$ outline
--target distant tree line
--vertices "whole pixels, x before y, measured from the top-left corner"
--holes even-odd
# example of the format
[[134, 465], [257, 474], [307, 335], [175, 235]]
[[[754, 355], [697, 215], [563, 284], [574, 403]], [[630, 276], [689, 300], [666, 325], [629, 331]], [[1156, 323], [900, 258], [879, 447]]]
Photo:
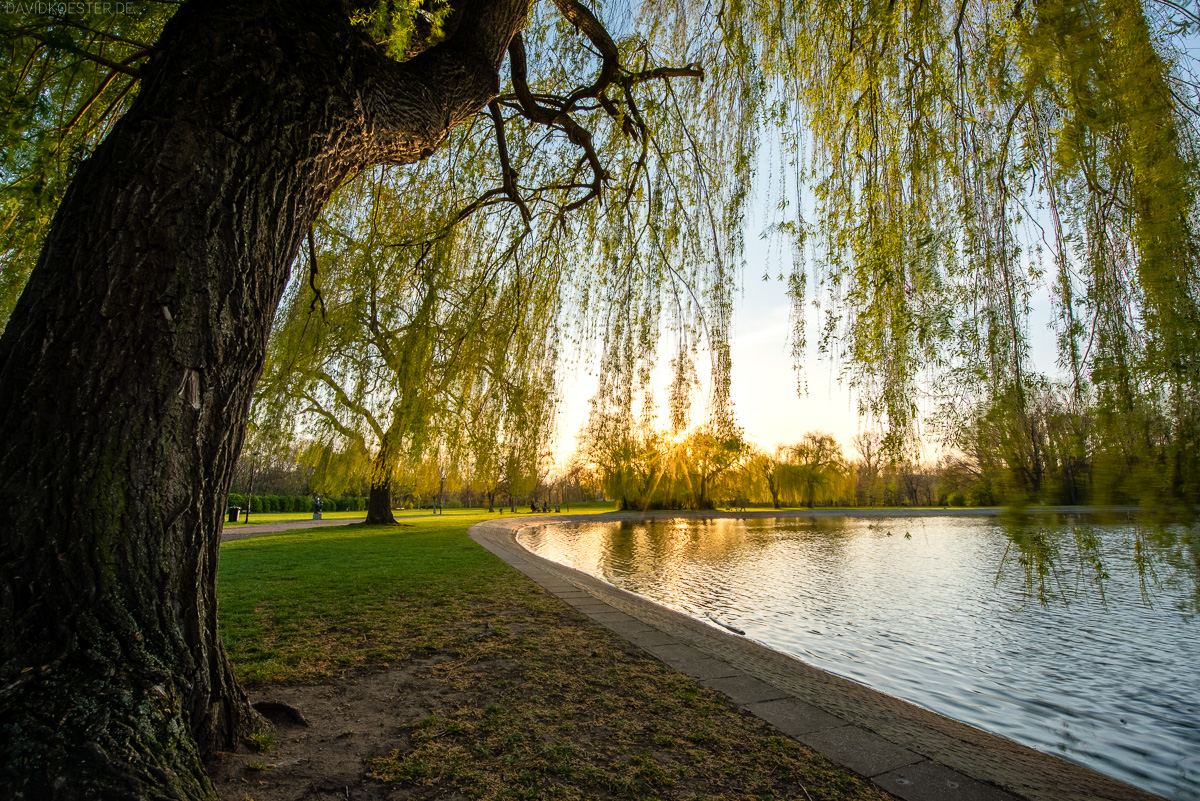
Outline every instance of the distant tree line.
[[[391, 497], [392, 509], [438, 506], [446, 508], [508, 508], [517, 512], [533, 503], [563, 506], [605, 498], [603, 489], [594, 469], [578, 462], [553, 470], [545, 459], [527, 462], [517, 459], [468, 461], [466, 470], [444, 471], [434, 456], [430, 456], [398, 467]], [[250, 512], [311, 512], [314, 495], [322, 495], [323, 511], [365, 511], [368, 507], [372, 463], [368, 455], [349, 448], [339, 452], [319, 443], [268, 445], [258, 442], [259, 450], [248, 447], [239, 460], [227, 506], [246, 508], [248, 495]]]
[[[673, 432], [628, 423], [629, 417], [596, 414], [580, 436], [580, 452], [567, 467], [551, 467], [542, 438], [513, 438], [522, 447], [486, 447], [449, 461], [436, 448], [410, 455], [392, 469], [391, 505], [394, 509], [426, 506], [504, 508], [516, 511], [531, 504], [566, 505], [604, 497], [625, 509], [699, 509], [746, 506], [760, 508], [852, 506], [973, 507], [1016, 504], [1161, 506], [1200, 503], [1200, 455], [1177, 447], [1168, 432], [1175, 427], [1167, 410], [1122, 417], [1119, 426], [1102, 404], [1084, 402], [1072, 392], [1047, 381], [1030, 381], [1022, 397], [958, 404], [935, 415], [930, 431], [943, 445], [939, 458], [897, 457], [883, 435], [859, 434], [845, 448], [830, 434], [813, 430], [796, 442], [764, 449], [747, 442], [736, 425], [709, 422], [694, 429]], [[370, 494], [374, 452], [352, 443], [337, 449], [327, 441], [278, 444], [267, 433], [246, 448], [235, 472], [234, 495], [249, 495], [251, 472], [255, 483], [252, 512], [270, 496], [310, 498], [314, 494], [341, 499], [347, 509]], [[292, 510], [309, 509], [296, 500]]]
[[799, 441], [765, 450], [745, 441], [737, 431], [719, 437], [708, 430], [672, 435], [649, 429], [632, 430], [604, 439], [588, 440], [583, 453], [607, 496], [625, 509], [706, 509], [720, 506], [768, 508], [849, 506], [914, 507], [976, 507], [1002, 505], [1193, 505], [1200, 501], [1198, 455], [1174, 449], [1169, 438], [1152, 433], [1169, 429], [1167, 421], [1140, 420], [1141, 437], [1113, 437], [1110, 427], [1094, 425], [1097, 411], [1076, 409], [1048, 390], [1033, 404], [1027, 400], [1019, 416], [1014, 405], [992, 404], [976, 409], [974, 417], [962, 419], [941, 456], [935, 460], [890, 457], [882, 437], [862, 433], [851, 440], [851, 457], [831, 434], [813, 431]]
[[1190, 507], [1200, 502], [1200, 449], [1187, 445], [1195, 436], [1194, 399], [1175, 398], [1176, 404], [1149, 403], [1136, 407], [1107, 392], [1082, 393], [1042, 378], [1031, 378], [1020, 393], [1014, 391], [942, 416], [943, 439], [955, 447], [938, 466], [939, 481], [949, 495], [962, 495], [967, 502], [1126, 505], [1153, 507]]
[[[314, 496], [308, 495], [255, 495], [251, 497], [231, 492], [228, 502], [228, 507], [237, 507], [243, 510], [249, 508], [251, 513], [294, 512], [313, 512]], [[366, 511], [366, 497], [347, 496], [339, 498], [321, 498], [323, 512], [342, 511]]]

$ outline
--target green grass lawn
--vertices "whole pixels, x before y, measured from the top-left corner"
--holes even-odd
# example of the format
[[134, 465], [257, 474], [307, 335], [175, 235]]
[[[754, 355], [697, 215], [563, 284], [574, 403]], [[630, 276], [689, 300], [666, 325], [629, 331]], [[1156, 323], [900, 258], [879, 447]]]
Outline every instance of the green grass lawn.
[[329, 527], [227, 542], [221, 546], [219, 593], [221, 632], [239, 678], [250, 686], [271, 682], [310, 683], [382, 668], [415, 657], [431, 658], [427, 678], [454, 700], [423, 720], [398, 724], [393, 750], [369, 761], [374, 779], [401, 784], [407, 797], [528, 798], [740, 798], [881, 799], [886, 796], [728, 703], [722, 696], [665, 666], [584, 617], [491, 555], [466, 536], [469, 525], [496, 515], [456, 510], [393, 527]]
[[432, 516], [397, 527], [327, 527], [223, 543], [219, 576], [219, 596], [223, 637], [242, 682], [310, 681], [334, 674], [347, 667], [384, 664], [445, 645], [445, 628], [489, 593], [491, 587], [515, 591], [521, 583], [516, 574], [466, 537], [466, 528], [490, 515], [474, 513]]

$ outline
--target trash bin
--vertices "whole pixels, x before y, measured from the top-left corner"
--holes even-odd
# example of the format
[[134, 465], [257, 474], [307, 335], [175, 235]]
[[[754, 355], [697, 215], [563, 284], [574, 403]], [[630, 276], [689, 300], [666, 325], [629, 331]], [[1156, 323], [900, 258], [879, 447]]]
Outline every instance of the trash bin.
[[228, 522], [235, 523], [239, 521], [241, 508], [234, 506], [228, 507]]

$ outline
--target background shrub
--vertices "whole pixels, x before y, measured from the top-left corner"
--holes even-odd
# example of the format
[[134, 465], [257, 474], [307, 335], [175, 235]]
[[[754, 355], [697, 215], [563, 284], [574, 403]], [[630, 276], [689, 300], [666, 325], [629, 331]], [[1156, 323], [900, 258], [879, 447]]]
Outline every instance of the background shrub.
[[[255, 495], [248, 499], [246, 495], [232, 492], [228, 497], [227, 507], [237, 506], [246, 513], [311, 513], [313, 509], [313, 495]], [[345, 496], [340, 498], [322, 497], [323, 511], [327, 512], [338, 511], [365, 511], [367, 507], [368, 497]], [[458, 502], [448, 501], [447, 507]]]

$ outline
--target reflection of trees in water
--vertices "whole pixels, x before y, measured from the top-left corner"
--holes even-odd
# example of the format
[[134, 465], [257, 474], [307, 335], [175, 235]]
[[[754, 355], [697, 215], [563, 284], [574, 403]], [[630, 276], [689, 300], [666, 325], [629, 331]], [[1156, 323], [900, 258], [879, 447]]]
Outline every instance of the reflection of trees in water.
[[631, 582], [655, 582], [687, 565], [703, 565], [720, 566], [758, 557], [764, 545], [783, 539], [804, 541], [819, 545], [822, 558], [827, 565], [848, 560], [846, 547], [855, 536], [855, 528], [844, 518], [781, 519], [777, 518], [722, 519], [693, 519], [681, 517], [647, 522], [626, 521], [598, 526], [593, 537], [578, 536], [573, 547], [588, 554], [582, 561], [593, 564], [601, 577], [619, 586], [626, 586]]
[[1148, 527], [1138, 542], [1139, 575], [1144, 575], [1140, 563], [1145, 562], [1147, 572], [1153, 573], [1156, 561], [1164, 570], [1158, 571], [1164, 584], [1178, 586], [1186, 598], [1182, 603], [1184, 610], [1192, 614], [1200, 613], [1200, 526], [1194, 525], [1188, 526], [1181, 525], [1166, 527], [1162, 526]]
[[1008, 570], [1021, 570], [1026, 599], [1035, 597], [1044, 606], [1058, 601], [1066, 605], [1077, 599], [1088, 598], [1106, 604], [1110, 601], [1107, 589], [1114, 571], [1127, 571], [1137, 578], [1141, 601], [1151, 608], [1171, 594], [1179, 610], [1188, 616], [1200, 613], [1200, 524], [1167, 524], [1139, 519], [1128, 519], [1119, 523], [1073, 521], [1062, 526], [1017, 517], [1001, 521], [1008, 542], [997, 572], [996, 581]]

